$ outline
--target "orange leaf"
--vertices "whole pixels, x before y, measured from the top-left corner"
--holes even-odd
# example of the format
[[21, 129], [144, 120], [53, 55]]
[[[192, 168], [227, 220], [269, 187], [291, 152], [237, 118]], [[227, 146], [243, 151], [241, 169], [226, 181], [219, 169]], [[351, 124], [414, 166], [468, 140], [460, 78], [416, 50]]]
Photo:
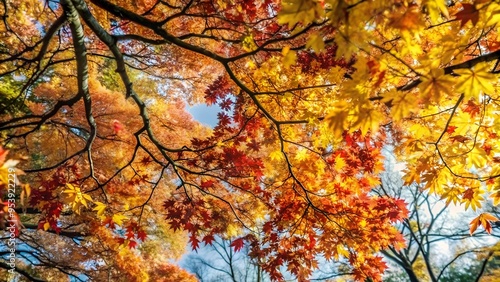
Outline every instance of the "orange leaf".
[[474, 100], [469, 100], [464, 109], [462, 110], [465, 112], [469, 113], [471, 117], [475, 117], [476, 115], [480, 113], [480, 106], [472, 101]]
[[491, 234], [492, 230], [492, 227], [491, 222], [495, 222], [499, 219], [488, 213], [482, 213], [477, 217], [473, 219], [470, 223], [471, 227], [470, 228], [470, 234], [472, 235], [479, 225], [482, 225], [488, 234]]

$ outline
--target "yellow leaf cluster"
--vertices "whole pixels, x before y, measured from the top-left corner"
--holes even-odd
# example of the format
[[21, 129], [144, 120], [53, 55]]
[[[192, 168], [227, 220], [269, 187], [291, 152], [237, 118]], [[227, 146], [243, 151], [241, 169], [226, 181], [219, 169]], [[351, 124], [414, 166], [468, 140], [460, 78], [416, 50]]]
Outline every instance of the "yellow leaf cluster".
[[72, 209], [76, 214], [80, 214], [81, 207], [83, 206], [87, 208], [88, 208], [88, 202], [93, 202], [91, 196], [82, 192], [81, 191], [79, 187], [75, 186], [70, 183], [66, 183], [66, 189], [61, 193], [65, 194], [64, 201], [67, 204], [71, 205]]
[[445, 74], [443, 69], [432, 69], [428, 75], [420, 77], [422, 81], [419, 87], [424, 99], [430, 99], [437, 102], [440, 101], [441, 95], [446, 93], [446, 97], [451, 96], [455, 83], [453, 77]]
[[319, 53], [322, 52], [323, 49], [324, 51], [325, 45], [321, 35], [320, 34], [316, 32], [310, 36], [306, 44], [306, 48], [311, 48], [315, 53]]
[[416, 102], [416, 96], [410, 93], [399, 92], [395, 90], [397, 89], [393, 89], [387, 93], [383, 97], [382, 102], [386, 103], [390, 103], [391, 115], [395, 121], [399, 121], [404, 118], [408, 117]]
[[290, 28], [295, 27], [296, 23], [300, 23], [304, 26], [306, 26], [318, 19], [322, 18], [324, 14], [324, 10], [319, 1], [313, 0], [283, 0], [282, 3], [282, 8], [278, 15], [278, 22], [283, 25], [287, 24]]

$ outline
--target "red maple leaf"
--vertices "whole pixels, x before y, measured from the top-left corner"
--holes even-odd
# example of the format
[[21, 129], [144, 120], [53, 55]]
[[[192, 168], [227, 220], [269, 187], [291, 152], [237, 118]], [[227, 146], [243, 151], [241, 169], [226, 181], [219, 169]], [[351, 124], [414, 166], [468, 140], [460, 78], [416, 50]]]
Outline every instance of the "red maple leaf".
[[474, 190], [470, 188], [465, 191], [464, 191], [462, 195], [463, 199], [472, 200], [474, 197]]
[[469, 100], [465, 107], [465, 109], [463, 109], [463, 111], [469, 113], [471, 117], [476, 117], [474, 116], [480, 113], [480, 106], [472, 101], [474, 100]]
[[489, 155], [492, 149], [492, 146], [488, 144], [484, 144], [481, 148], [485, 151], [487, 155]]
[[212, 187], [215, 182], [214, 180], [210, 180], [206, 181], [202, 181], [200, 186], [203, 190], [204, 189]]
[[212, 243], [215, 239], [213, 235], [211, 234], [207, 234], [209, 235], [204, 236], [202, 240], [206, 245], [211, 245]]
[[256, 1], [258, 4], [258, 1], [248, 0], [244, 0], [242, 4], [242, 9], [243, 7], [244, 12], [248, 17], [252, 22], [256, 17], [257, 15], [257, 10]]
[[401, 199], [395, 199], [394, 202], [395, 205], [397, 210], [399, 211], [398, 220], [405, 218], [408, 216], [409, 212], [407, 208], [407, 204], [405, 200]]
[[126, 229], [127, 231], [132, 232], [136, 230], [138, 228], [139, 228], [138, 224], [136, 222], [132, 221], [127, 225]]
[[227, 99], [223, 99], [219, 104], [220, 108], [223, 110], [228, 111], [230, 110], [233, 103], [231, 100], [226, 98]]
[[493, 52], [499, 49], [500, 45], [500, 42], [491, 40], [490, 40], [488, 41], [487, 42], [487, 47], [489, 51]]
[[45, 220], [40, 220], [38, 223], [37, 229], [39, 229], [43, 230], [44, 224], [45, 224]]
[[196, 252], [199, 247], [199, 244], [200, 242], [196, 236], [192, 235], [190, 235], [189, 238], [189, 240], [191, 244], [192, 249]]
[[219, 99], [223, 99], [230, 91], [230, 87], [231, 88], [226, 78], [222, 76], [218, 78], [210, 85], [208, 87], [205, 91], [205, 99], [207, 104], [210, 105], [217, 103], [218, 98]]
[[372, 76], [376, 74], [379, 71], [380, 65], [377, 61], [371, 60], [367, 62], [367, 65], [370, 71], [370, 73]]
[[180, 224], [179, 220], [175, 220], [171, 219], [168, 223], [169, 223], [171, 228], [172, 228], [174, 232], [181, 229], [181, 222]]
[[251, 149], [256, 152], [258, 152], [260, 149], [260, 143], [255, 140], [257, 139], [252, 139], [251, 141], [247, 143], [247, 147]]
[[461, 27], [463, 27], [470, 20], [474, 27], [475, 26], [479, 19], [479, 12], [476, 8], [474, 4], [462, 4], [463, 9], [459, 12], [455, 14], [456, 18], [460, 20], [461, 22]]
[[110, 229], [114, 229], [115, 228], [115, 224], [112, 219], [111, 217], [107, 217], [102, 221], [104, 222], [102, 222], [105, 227], [107, 224]]
[[232, 246], [236, 252], [237, 252], [243, 248], [244, 244], [244, 240], [243, 238], [239, 238], [235, 240], [230, 244], [231, 248]]
[[130, 240], [128, 244], [128, 246], [130, 249], [135, 248], [139, 245], [138, 244], [136, 241], [132, 240]]
[[145, 241], [147, 237], [147, 233], [145, 231], [141, 230], [140, 229], [137, 233], [137, 238], [143, 242]]
[[7, 155], [9, 151], [8, 150], [4, 150], [0, 145], [0, 164], [3, 164], [5, 162], [6, 158]]
[[210, 213], [206, 210], [202, 210], [198, 212], [200, 213], [200, 214], [203, 219], [204, 222], [206, 223], [210, 223], [211, 219], [211, 217]]
[[273, 229], [273, 223], [270, 221], [266, 222], [263, 226], [263, 230], [266, 234], [270, 234]]
[[135, 237], [135, 233], [132, 231], [127, 231], [125, 235], [127, 239], [131, 239]]
[[140, 162], [141, 164], [146, 165], [150, 163], [151, 161], [152, 163], [152, 160], [150, 156], [146, 156], [142, 158]]
[[231, 123], [231, 121], [228, 115], [224, 113], [220, 112], [217, 115], [219, 122], [219, 126], [224, 127], [225, 127]]
[[467, 141], [472, 140], [470, 138], [465, 136], [460, 135], [456, 135], [449, 138], [453, 141], [452, 142], [458, 141], [457, 142], [463, 143]]
[[449, 134], [453, 134], [454, 132], [457, 128], [456, 126], [448, 126], [446, 132]]

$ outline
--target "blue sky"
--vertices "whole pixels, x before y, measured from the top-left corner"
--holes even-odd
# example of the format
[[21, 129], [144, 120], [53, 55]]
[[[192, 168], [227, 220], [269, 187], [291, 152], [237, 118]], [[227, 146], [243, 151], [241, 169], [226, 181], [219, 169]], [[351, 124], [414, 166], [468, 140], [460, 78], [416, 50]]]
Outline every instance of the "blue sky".
[[212, 128], [216, 126], [218, 121], [217, 118], [217, 113], [221, 111], [221, 108], [217, 105], [213, 105], [209, 106], [205, 104], [197, 104], [192, 106], [186, 105], [186, 109], [193, 117], [193, 118], [201, 123], [211, 127]]

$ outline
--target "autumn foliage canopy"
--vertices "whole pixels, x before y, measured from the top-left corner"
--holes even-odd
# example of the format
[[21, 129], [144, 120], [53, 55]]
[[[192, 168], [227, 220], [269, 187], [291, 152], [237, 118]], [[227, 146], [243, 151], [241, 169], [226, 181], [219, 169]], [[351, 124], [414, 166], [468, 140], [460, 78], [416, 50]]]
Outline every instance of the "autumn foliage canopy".
[[[24, 261], [39, 268], [29, 273], [21, 263], [15, 270], [26, 277], [82, 277], [103, 281], [112, 277], [126, 281], [186, 281], [195, 279], [169, 261], [182, 255], [185, 235], [193, 250], [213, 242], [217, 236], [232, 239], [234, 251], [249, 246], [251, 255], [274, 280], [282, 279], [284, 270], [303, 281], [318, 267], [318, 258], [348, 261], [354, 279], [379, 281], [386, 266], [378, 252], [389, 247], [400, 248], [406, 244], [394, 224], [405, 219], [407, 212], [405, 200], [376, 195], [372, 189], [381, 185], [380, 175], [385, 169], [383, 157], [393, 153], [403, 168], [405, 184], [417, 183], [446, 202], [479, 212], [471, 225], [471, 233], [481, 226], [490, 232], [494, 216], [479, 211], [484, 202], [500, 203], [500, 132], [499, 113], [500, 5], [499, 1], [391, 0], [264, 0], [136, 0], [4, 0], [0, 6], [0, 142], [1, 187], [4, 200], [8, 197], [6, 170], [17, 167], [16, 206], [18, 241], [25, 245]], [[218, 123], [212, 128], [193, 119], [184, 107], [198, 103], [216, 106]], [[54, 248], [54, 239], [67, 251], [60, 254]], [[3, 227], [9, 217], [1, 217]]]

